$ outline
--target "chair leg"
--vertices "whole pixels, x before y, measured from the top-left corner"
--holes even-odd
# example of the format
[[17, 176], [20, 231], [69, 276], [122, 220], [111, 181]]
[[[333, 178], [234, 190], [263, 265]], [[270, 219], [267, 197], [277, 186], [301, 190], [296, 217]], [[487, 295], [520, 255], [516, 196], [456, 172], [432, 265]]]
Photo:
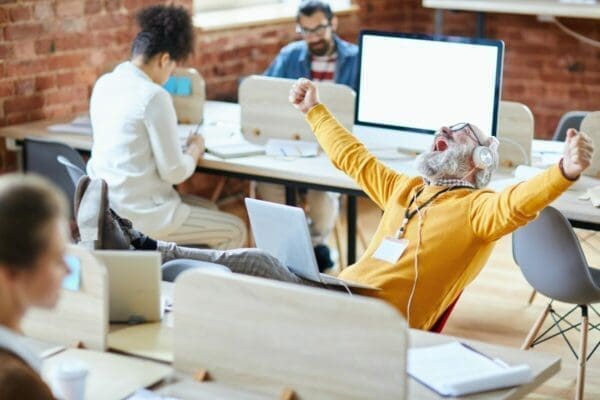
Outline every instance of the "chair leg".
[[581, 319], [580, 341], [578, 357], [578, 366], [576, 390], [575, 396], [575, 400], [583, 400], [584, 396], [584, 388], [586, 367], [587, 355], [588, 322], [588, 310], [587, 305], [580, 305], [582, 314]]
[[[256, 191], [256, 181], [252, 180], [248, 182], [248, 197], [252, 199], [256, 199], [257, 198]], [[256, 243], [253, 236], [251, 227], [249, 225], [248, 228], [248, 246], [254, 248], [252, 247], [256, 247]]]
[[537, 292], [534, 288], [531, 293], [528, 301], [528, 305], [531, 305], [537, 293]]
[[356, 226], [357, 231], [357, 235], [361, 244], [363, 251], [366, 251], [367, 247], [368, 244], [362, 227], [359, 222], [358, 220]]
[[223, 176], [224, 177], [220, 177], [210, 199], [215, 204], [220, 197], [224, 188], [227, 178]]
[[342, 227], [339, 218], [335, 221], [334, 230], [334, 236], [338, 253], [338, 269], [340, 273], [346, 266], [345, 262], [344, 255], [342, 240]]
[[256, 181], [249, 181], [248, 197], [255, 199], [257, 198], [256, 191]]
[[548, 303], [532, 327], [521, 348], [522, 350], [526, 350], [530, 348], [541, 328], [549, 313], [551, 309], [551, 305], [552, 304]]

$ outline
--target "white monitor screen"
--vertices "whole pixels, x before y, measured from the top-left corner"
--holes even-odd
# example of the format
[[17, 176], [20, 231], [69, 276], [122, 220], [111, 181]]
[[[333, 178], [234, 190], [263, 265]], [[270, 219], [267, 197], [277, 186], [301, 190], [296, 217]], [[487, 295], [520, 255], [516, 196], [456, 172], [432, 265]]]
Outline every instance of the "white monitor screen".
[[495, 40], [477, 39], [366, 31], [362, 31], [360, 39], [360, 67], [355, 124], [405, 130], [421, 133], [434, 133], [439, 127], [461, 122], [473, 123], [487, 133], [495, 135], [501, 83], [503, 52], [503, 42]]

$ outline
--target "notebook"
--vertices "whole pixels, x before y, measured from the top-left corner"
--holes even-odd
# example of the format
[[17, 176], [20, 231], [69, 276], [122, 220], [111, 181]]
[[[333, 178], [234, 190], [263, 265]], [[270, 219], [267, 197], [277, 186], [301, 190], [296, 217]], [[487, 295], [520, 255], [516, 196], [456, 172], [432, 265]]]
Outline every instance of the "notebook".
[[444, 396], [460, 396], [484, 391], [493, 390], [515, 386], [529, 382], [533, 379], [531, 368], [525, 364], [510, 366], [500, 360], [489, 357], [462, 343], [454, 341], [446, 344], [417, 348], [408, 349], [407, 370], [409, 375], [431, 389]]
[[221, 158], [225, 159], [232, 158], [245, 157], [257, 155], [261, 155], [265, 153], [264, 147], [262, 146], [247, 142], [239, 142], [237, 143], [230, 143], [217, 145], [213, 145], [207, 144], [206, 149], [207, 152]]

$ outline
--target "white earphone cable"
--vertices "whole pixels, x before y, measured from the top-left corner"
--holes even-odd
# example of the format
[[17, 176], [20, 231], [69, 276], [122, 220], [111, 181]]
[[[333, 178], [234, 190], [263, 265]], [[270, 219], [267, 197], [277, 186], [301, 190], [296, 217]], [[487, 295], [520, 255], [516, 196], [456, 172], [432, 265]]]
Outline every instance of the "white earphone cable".
[[414, 279], [412, 288], [409, 297], [407, 307], [407, 323], [410, 327], [410, 311], [412, 304], [413, 298], [416, 291], [416, 287], [418, 279], [418, 258], [421, 239], [421, 232], [423, 217], [415, 199], [415, 205], [418, 217], [417, 238], [414, 261], [415, 278]]

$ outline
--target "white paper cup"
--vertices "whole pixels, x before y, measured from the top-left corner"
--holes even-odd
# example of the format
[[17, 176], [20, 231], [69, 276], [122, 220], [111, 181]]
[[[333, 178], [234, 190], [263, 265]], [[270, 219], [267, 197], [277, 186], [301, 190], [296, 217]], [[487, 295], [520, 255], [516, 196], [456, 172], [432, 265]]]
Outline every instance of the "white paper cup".
[[88, 368], [83, 362], [76, 360], [65, 360], [60, 363], [54, 372], [53, 386], [56, 392], [55, 394], [62, 400], [85, 400], [85, 386], [88, 373]]

